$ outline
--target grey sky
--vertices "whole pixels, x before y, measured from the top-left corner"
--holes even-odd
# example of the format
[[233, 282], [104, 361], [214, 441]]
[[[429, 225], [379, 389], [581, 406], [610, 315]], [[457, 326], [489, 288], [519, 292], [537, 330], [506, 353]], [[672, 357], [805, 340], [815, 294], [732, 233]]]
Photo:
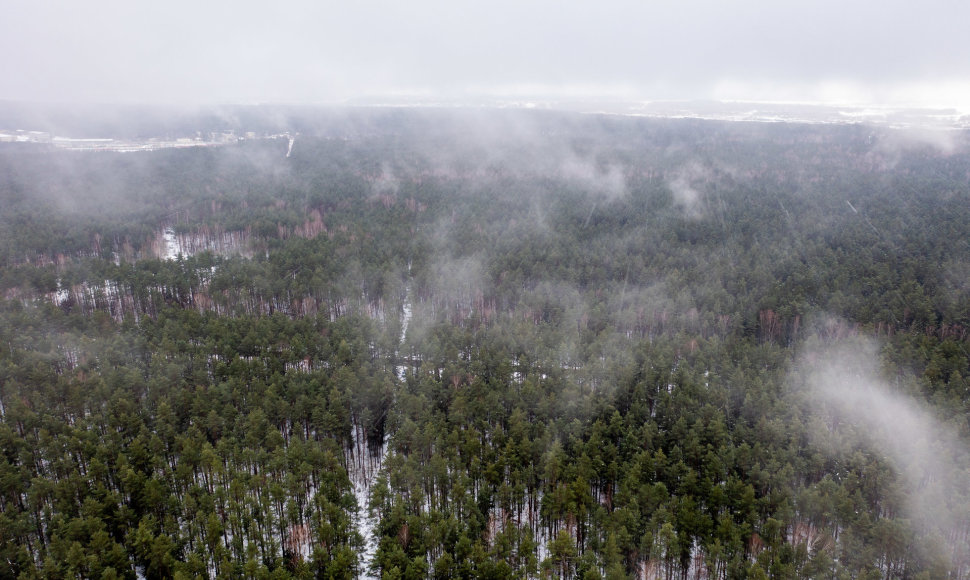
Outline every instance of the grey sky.
[[970, 41], [964, 27], [970, 19], [970, 2], [933, 0], [919, 3], [896, 0], [849, 2], [842, 0], [720, 0], [559, 2], [547, 1], [376, 0], [263, 2], [210, 0], [48, 2], [44, 0], [0, 0], [0, 99], [56, 101], [206, 103], [221, 102], [331, 102], [363, 97], [406, 96], [440, 98], [560, 96], [653, 99], [737, 99], [814, 101], [899, 102], [970, 107]]

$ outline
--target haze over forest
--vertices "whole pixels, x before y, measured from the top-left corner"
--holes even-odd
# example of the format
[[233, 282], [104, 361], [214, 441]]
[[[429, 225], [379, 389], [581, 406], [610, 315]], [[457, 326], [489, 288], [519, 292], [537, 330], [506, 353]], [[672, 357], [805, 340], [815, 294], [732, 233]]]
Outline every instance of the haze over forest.
[[585, 579], [828, 578], [970, 578], [970, 69], [963, 5], [816, 1], [799, 7], [753, 0], [670, 4], [520, 2], [206, 3], [5, 2], [0, 20], [0, 465], [0, 578], [581, 578]]
[[[211, 117], [132, 114], [77, 118], [128, 145], [140, 140], [153, 146], [127, 153], [80, 141], [2, 143], [0, 421], [4, 577], [761, 577], [968, 577], [968, 382], [970, 154], [965, 131], [876, 125], [654, 118], [513, 109], [238, 107], [228, 140], [224, 111]], [[172, 127], [170, 148], [137, 132], [140, 125]], [[183, 127], [203, 127], [206, 118], [218, 127], [176, 146]]]

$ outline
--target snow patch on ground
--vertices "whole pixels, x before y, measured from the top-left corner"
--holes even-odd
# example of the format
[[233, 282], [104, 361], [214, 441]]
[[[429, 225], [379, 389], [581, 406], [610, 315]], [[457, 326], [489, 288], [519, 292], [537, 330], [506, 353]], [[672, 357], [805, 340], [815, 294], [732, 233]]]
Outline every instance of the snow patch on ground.
[[[382, 470], [389, 449], [387, 432], [379, 449], [373, 450], [369, 448], [363, 427], [355, 425], [352, 431], [352, 442], [353, 446], [348, 455], [348, 473], [359, 509], [353, 520], [354, 525], [364, 541], [364, 548], [360, 556], [360, 578], [370, 579], [377, 577], [371, 569], [377, 551], [379, 539], [376, 533], [379, 517], [369, 509], [371, 488]], [[399, 339], [399, 353], [404, 344], [408, 328], [413, 315], [413, 308], [410, 298], [410, 286], [406, 286], [406, 298], [402, 305], [402, 327]], [[395, 374], [402, 381], [406, 380], [409, 365], [403, 363], [395, 366]]]
[[358, 505], [358, 510], [353, 519], [353, 524], [364, 541], [364, 548], [359, 558], [360, 572], [359, 578], [376, 579], [370, 568], [374, 560], [378, 546], [376, 531], [380, 518], [369, 509], [370, 491], [383, 466], [387, 454], [388, 444], [386, 435], [379, 450], [375, 454], [369, 449], [363, 427], [355, 425], [352, 431], [353, 448], [348, 457], [348, 475], [351, 481], [354, 496]]
[[57, 289], [54, 295], [54, 303], [58, 306], [60, 306], [66, 302], [70, 296], [70, 289], [63, 287], [62, 282], [59, 277], [57, 280]]
[[162, 231], [163, 245], [163, 258], [167, 260], [175, 260], [181, 254], [183, 254], [180, 242], [172, 227], [167, 227]]
[[[407, 296], [402, 306], [403, 313], [402, 318], [402, 328], [399, 340], [399, 350], [404, 344], [408, 327], [413, 314], [413, 309], [410, 300], [410, 287], [406, 289]], [[402, 381], [406, 381], [407, 369], [408, 365], [404, 364], [400, 364], [395, 367], [395, 372], [398, 378]]]
[[249, 234], [244, 231], [220, 231], [216, 232], [202, 231], [179, 233], [175, 231], [174, 226], [170, 225], [165, 227], [157, 234], [154, 251], [161, 259], [173, 261], [180, 255], [185, 258], [207, 251], [217, 255], [239, 255], [250, 258], [253, 252], [249, 246], [251, 241]]

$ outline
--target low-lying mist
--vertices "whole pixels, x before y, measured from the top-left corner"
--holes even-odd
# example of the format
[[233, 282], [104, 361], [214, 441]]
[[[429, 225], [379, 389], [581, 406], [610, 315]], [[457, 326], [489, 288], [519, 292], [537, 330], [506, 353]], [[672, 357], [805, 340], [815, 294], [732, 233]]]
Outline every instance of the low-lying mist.
[[918, 396], [914, 377], [901, 374], [889, 377], [880, 371], [880, 344], [874, 340], [858, 337], [831, 342], [814, 342], [805, 345], [792, 370], [792, 382], [801, 389], [807, 405], [820, 415], [824, 427], [810, 434], [814, 444], [838, 463], [857, 451], [871, 454], [874, 460], [887, 463], [898, 480], [894, 497], [885, 497], [880, 510], [884, 515], [909, 520], [918, 534], [935, 545], [949, 545], [960, 551], [958, 538], [967, 527], [968, 514], [957, 511], [955, 506], [964, 505], [970, 479], [967, 469], [968, 447], [958, 434], [941, 422], [936, 411]]

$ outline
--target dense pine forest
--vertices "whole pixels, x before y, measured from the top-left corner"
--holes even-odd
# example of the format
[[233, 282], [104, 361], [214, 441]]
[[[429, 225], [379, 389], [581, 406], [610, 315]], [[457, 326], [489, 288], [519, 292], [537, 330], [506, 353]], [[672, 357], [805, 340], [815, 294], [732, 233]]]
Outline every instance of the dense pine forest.
[[849, 125], [769, 124], [520, 111], [362, 108], [236, 119], [260, 136], [225, 145], [127, 153], [60, 150], [43, 144], [0, 143], [0, 578], [875, 578], [970, 578], [970, 140], [966, 133]]

